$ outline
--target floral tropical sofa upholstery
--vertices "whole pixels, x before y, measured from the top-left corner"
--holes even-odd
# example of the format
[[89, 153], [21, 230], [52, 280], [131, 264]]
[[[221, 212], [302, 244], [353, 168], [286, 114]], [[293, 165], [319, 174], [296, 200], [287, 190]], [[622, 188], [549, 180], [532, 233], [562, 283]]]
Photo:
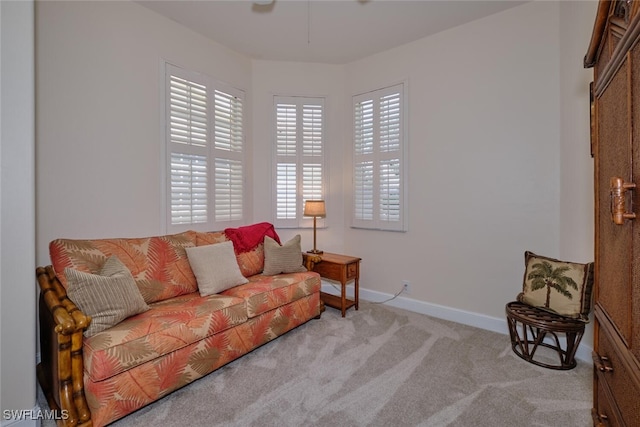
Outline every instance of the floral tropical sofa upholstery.
[[[270, 263], [270, 250], [265, 246], [279, 240], [271, 224], [262, 223], [218, 232], [184, 232], [179, 234], [142, 238], [78, 240], [60, 239], [51, 242], [49, 248], [52, 265], [38, 268], [41, 363], [37, 366], [38, 378], [52, 410], [62, 411], [58, 425], [104, 426], [213, 371], [313, 318], [319, 318], [321, 311], [319, 275], [302, 267], [302, 255], [298, 247], [275, 243], [278, 251], [286, 246], [298, 251], [299, 260], [294, 260], [294, 268], [283, 266], [274, 246], [275, 261]], [[97, 314], [91, 330], [92, 318], [81, 310], [75, 300], [82, 299], [76, 288], [77, 276], [99, 281], [82, 289], [91, 291], [109, 289], [110, 284], [135, 281], [136, 295], [126, 295], [120, 304], [135, 306], [134, 314], [121, 320], [116, 316], [114, 325], [100, 324], [104, 312]], [[204, 295], [191, 263], [193, 250], [221, 248], [231, 242], [236, 265], [229, 268], [241, 270], [240, 284], [218, 292]], [[121, 307], [106, 307], [107, 318]], [[116, 265], [116, 273], [105, 271], [108, 265]], [[219, 260], [210, 260], [215, 274]], [[107, 297], [107, 305], [118, 299]]]

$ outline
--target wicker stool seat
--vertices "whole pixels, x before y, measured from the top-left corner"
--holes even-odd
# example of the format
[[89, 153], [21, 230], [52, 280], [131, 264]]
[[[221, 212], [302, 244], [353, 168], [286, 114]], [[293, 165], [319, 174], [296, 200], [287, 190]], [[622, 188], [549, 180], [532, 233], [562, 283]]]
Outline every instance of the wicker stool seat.
[[[520, 302], [511, 302], [506, 305], [506, 314], [513, 351], [520, 357], [529, 362], [546, 368], [562, 370], [573, 369], [576, 365], [575, 354], [585, 329], [585, 323], [580, 321], [560, 316]], [[559, 364], [550, 364], [533, 358], [539, 347], [545, 347], [556, 351], [559, 357]], [[554, 338], [552, 343], [543, 341], [548, 334]], [[561, 339], [563, 333], [566, 340], [564, 348]]]

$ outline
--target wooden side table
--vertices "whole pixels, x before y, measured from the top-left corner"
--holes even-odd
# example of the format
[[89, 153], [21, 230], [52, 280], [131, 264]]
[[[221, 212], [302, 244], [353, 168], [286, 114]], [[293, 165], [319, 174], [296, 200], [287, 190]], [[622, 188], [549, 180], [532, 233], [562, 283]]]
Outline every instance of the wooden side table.
[[[342, 317], [345, 317], [345, 313], [348, 308], [353, 307], [358, 311], [359, 297], [359, 266], [361, 258], [325, 252], [319, 255], [321, 257], [321, 261], [314, 264], [312, 270], [318, 273], [324, 278], [337, 281], [341, 283], [341, 293], [340, 297], [334, 295], [321, 292], [321, 298], [325, 305], [341, 310]], [[346, 284], [353, 279], [354, 282], [354, 300], [347, 299], [346, 294]]]

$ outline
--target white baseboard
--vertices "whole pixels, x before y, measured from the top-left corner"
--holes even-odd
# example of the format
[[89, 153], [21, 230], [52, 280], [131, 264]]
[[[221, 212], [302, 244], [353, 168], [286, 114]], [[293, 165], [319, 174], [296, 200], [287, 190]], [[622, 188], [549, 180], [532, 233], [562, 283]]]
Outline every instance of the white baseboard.
[[[399, 296], [393, 299], [388, 300], [394, 296], [391, 294], [370, 290], [360, 287], [359, 293], [361, 299], [366, 301], [377, 302], [389, 300], [385, 304], [395, 307], [442, 319], [459, 323], [507, 335], [509, 334], [506, 318], [497, 318], [485, 315], [431, 303], [403, 296]], [[576, 353], [576, 358], [584, 362], [593, 363], [591, 355], [593, 348], [586, 343], [581, 342]], [[339, 289], [331, 283], [323, 281], [322, 287], [322, 291], [330, 294], [339, 295]], [[353, 297], [353, 284], [347, 287], [347, 295]]]

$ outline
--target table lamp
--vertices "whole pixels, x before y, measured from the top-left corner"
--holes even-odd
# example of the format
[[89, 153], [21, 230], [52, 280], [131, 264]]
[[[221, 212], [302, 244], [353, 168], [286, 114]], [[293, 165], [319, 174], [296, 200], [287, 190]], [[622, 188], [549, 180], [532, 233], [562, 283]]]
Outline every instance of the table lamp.
[[306, 252], [316, 254], [322, 254], [324, 251], [316, 249], [316, 218], [319, 217], [323, 218], [326, 217], [326, 209], [324, 200], [306, 200], [303, 215], [306, 216], [313, 216], [313, 249]]

